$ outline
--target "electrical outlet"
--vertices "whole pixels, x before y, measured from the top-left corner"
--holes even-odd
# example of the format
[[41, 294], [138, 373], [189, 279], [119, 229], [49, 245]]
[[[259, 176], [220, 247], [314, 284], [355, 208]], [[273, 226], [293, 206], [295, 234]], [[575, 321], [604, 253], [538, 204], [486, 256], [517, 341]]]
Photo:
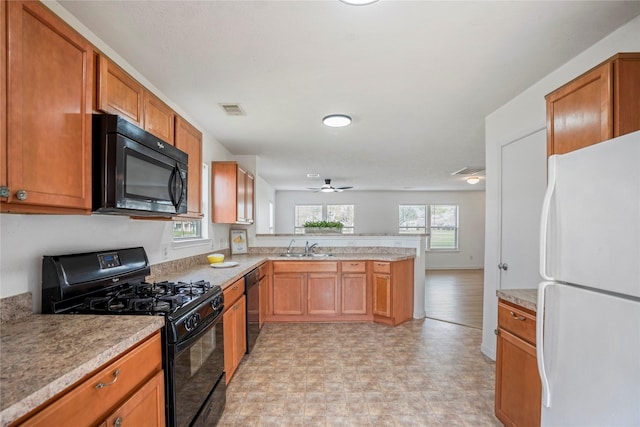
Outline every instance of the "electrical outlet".
[[162, 254], [162, 258], [165, 260], [168, 259], [168, 247], [165, 245], [163, 245], [161, 250]]
[[218, 241], [218, 247], [221, 248], [223, 247], [224, 240], [223, 238], [219, 238]]

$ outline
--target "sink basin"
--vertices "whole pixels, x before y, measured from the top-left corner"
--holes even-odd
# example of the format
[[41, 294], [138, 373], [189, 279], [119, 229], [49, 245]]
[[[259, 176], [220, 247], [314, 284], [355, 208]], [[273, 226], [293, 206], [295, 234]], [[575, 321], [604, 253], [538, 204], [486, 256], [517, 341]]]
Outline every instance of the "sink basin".
[[282, 253], [277, 256], [291, 258], [307, 257], [314, 258], [318, 258], [329, 257], [335, 256], [333, 254], [323, 253], [307, 253], [309, 254], [301, 253]]

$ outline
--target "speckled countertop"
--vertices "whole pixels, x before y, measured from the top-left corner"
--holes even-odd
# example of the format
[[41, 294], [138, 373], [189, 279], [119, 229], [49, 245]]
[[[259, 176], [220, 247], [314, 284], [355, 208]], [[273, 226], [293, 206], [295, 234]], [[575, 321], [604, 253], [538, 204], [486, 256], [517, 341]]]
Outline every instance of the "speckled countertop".
[[537, 311], [537, 289], [505, 289], [496, 291], [496, 295], [500, 298], [518, 305], [522, 307], [526, 308], [535, 312]]
[[164, 318], [153, 316], [54, 315], [31, 315], [16, 321], [3, 323], [0, 330], [0, 426], [4, 427], [62, 391], [164, 326]]
[[413, 259], [414, 255], [387, 253], [337, 253], [329, 257], [281, 257], [276, 254], [270, 254], [258, 254], [236, 255], [225, 258], [225, 263], [229, 261], [238, 262], [238, 266], [223, 268], [214, 268], [207, 264], [201, 264], [192, 266], [172, 272], [159, 273], [151, 278], [156, 281], [163, 280], [170, 280], [193, 281], [204, 280], [209, 281], [212, 285], [217, 284], [224, 289], [256, 267], [267, 260], [276, 261], [290, 261], [294, 262], [303, 261], [345, 261], [360, 260], [387, 261], [392, 262], [407, 259]]

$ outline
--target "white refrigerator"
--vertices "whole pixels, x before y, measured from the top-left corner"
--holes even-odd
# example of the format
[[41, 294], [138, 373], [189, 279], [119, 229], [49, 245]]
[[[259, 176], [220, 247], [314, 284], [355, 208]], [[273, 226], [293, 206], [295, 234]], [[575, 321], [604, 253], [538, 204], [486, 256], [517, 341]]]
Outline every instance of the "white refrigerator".
[[537, 312], [537, 357], [542, 386], [541, 426], [618, 427], [640, 426], [640, 131], [565, 154], [549, 156], [548, 173], [548, 188], [544, 200], [541, 220], [540, 269], [544, 281], [539, 285]]

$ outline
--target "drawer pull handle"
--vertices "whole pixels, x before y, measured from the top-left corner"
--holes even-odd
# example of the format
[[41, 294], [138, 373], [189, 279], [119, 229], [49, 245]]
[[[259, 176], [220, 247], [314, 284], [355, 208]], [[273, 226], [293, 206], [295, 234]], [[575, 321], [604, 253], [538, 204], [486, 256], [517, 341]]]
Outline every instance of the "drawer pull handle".
[[520, 321], [524, 321], [527, 319], [523, 316], [519, 316], [517, 315], [512, 311], [510, 311], [510, 314], [512, 317], [513, 318]]
[[119, 372], [120, 374], [120, 369], [117, 369], [113, 374], [113, 376], [114, 378], [112, 382], [108, 383], [99, 383], [94, 387], [99, 390], [107, 386], [109, 386], [115, 384], [118, 378]]

